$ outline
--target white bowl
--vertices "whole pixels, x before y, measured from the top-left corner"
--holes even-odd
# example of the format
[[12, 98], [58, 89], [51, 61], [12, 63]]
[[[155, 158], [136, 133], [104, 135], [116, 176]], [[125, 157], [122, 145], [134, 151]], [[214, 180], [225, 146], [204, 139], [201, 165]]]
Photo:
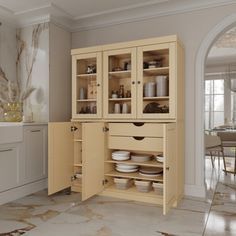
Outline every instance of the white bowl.
[[143, 162], [150, 161], [151, 157], [150, 155], [144, 155], [134, 154], [136, 155], [131, 155], [131, 160], [135, 161], [136, 162]]
[[120, 169], [137, 169], [138, 167], [138, 165], [134, 165], [120, 164], [116, 164], [116, 167]]

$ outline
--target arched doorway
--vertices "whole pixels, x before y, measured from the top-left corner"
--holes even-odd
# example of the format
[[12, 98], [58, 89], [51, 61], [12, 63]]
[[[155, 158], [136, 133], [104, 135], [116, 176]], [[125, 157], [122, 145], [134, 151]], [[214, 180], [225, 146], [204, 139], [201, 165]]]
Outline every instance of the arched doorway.
[[204, 169], [205, 165], [203, 156], [205, 155], [204, 152], [204, 86], [205, 66], [206, 58], [210, 49], [215, 41], [224, 33], [236, 25], [236, 14], [226, 17], [223, 21], [218, 24], [210, 31], [202, 42], [198, 51], [196, 59], [195, 80], [195, 112], [196, 116], [195, 123], [195, 173], [196, 185], [201, 186], [204, 190]]

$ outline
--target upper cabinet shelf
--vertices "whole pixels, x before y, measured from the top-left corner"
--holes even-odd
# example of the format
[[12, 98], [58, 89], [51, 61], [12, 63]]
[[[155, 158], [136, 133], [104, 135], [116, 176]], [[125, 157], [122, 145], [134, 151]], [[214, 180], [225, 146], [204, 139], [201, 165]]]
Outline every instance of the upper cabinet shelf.
[[168, 75], [169, 73], [169, 67], [160, 67], [156, 68], [148, 68], [143, 70], [144, 74], [145, 75], [149, 76], [164, 75]]
[[95, 77], [98, 75], [95, 73], [91, 73], [87, 74], [78, 74], [77, 77], [79, 77], [84, 78], [82, 77], [87, 78]]
[[78, 49], [72, 50], [73, 72], [73, 119], [86, 118], [90, 119], [139, 120], [176, 120], [178, 114], [176, 108], [182, 110], [183, 102], [183, 50], [175, 35], [168, 37], [129, 42], [120, 44], [108, 45], [83, 49]]

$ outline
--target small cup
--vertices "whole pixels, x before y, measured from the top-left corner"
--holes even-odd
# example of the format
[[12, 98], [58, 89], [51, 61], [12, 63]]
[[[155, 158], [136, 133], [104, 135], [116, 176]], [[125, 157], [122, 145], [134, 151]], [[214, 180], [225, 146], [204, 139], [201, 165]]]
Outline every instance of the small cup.
[[117, 102], [114, 106], [114, 112], [115, 114], [119, 114], [121, 112], [120, 109], [120, 104], [118, 103]]

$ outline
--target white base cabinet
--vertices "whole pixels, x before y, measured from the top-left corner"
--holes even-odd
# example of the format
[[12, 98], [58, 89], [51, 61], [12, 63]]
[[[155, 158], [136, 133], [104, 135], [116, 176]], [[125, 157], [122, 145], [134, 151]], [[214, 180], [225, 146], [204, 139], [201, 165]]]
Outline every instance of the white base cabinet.
[[22, 161], [22, 146], [16, 143], [12, 143], [14, 144], [6, 144], [0, 145], [0, 164], [1, 168], [0, 175], [0, 192], [13, 188], [19, 185], [25, 183], [23, 182], [24, 178], [24, 167]]
[[[21, 139], [17, 139], [14, 143], [0, 143], [0, 164], [1, 168], [0, 175], [0, 204], [6, 203], [10, 200], [15, 200], [12, 197], [12, 193], [19, 197], [26, 195], [47, 187], [44, 180], [47, 178], [47, 148], [48, 144], [47, 135], [47, 125], [37, 125], [34, 124], [30, 125], [23, 125], [22, 130]], [[8, 129], [8, 126], [5, 130], [6, 133]], [[33, 186], [35, 183], [35, 187]]]
[[24, 148], [25, 154], [24, 152], [25, 158], [25, 183], [28, 183], [36, 181], [47, 177], [47, 127], [45, 126], [26, 126], [24, 129]]

